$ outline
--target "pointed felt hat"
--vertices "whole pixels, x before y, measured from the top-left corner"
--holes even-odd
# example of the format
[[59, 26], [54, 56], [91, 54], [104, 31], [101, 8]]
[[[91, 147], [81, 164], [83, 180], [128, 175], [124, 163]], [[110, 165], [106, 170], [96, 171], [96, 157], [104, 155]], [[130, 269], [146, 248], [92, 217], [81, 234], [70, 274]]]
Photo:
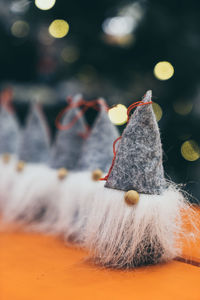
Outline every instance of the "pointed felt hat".
[[20, 129], [18, 121], [15, 114], [9, 107], [1, 105], [0, 118], [0, 153], [11, 153], [16, 154], [18, 151], [20, 136]]
[[98, 115], [89, 136], [86, 140], [84, 144], [80, 159], [78, 163], [78, 168], [82, 170], [90, 170], [92, 171], [98, 168], [104, 171], [108, 171], [110, 165], [112, 161], [113, 155], [113, 142], [118, 136], [119, 138], [119, 133], [117, 129], [111, 122], [108, 116], [107, 107], [106, 103], [104, 99], [98, 99], [99, 111]]
[[28, 162], [36, 163], [43, 162], [43, 163], [47, 162], [49, 157], [50, 139], [49, 129], [43, 113], [41, 107], [37, 103], [33, 103], [31, 107], [26, 123], [21, 139], [19, 150], [19, 159]]
[[[49, 164], [52, 168], [61, 168], [63, 167], [72, 170], [76, 168], [77, 162], [80, 156], [81, 151], [84, 141], [83, 137], [80, 136], [85, 130], [87, 128], [84, 116], [80, 116], [80, 109], [77, 107], [73, 107], [65, 113], [62, 120], [63, 131], [61, 127], [57, 132], [54, 144], [51, 152]], [[82, 100], [82, 95], [77, 95], [71, 99], [72, 105], [77, 103]], [[77, 118], [76, 122], [67, 130], [64, 128], [66, 124], [70, 124], [75, 118]]]
[[148, 194], [161, 194], [166, 186], [163, 169], [162, 160], [162, 149], [159, 130], [155, 116], [153, 111], [151, 102], [152, 92], [148, 90], [141, 102], [148, 105], [138, 106], [132, 115], [123, 133], [118, 145], [115, 159], [105, 185], [106, 187], [126, 191], [131, 190], [135, 190], [138, 192]]

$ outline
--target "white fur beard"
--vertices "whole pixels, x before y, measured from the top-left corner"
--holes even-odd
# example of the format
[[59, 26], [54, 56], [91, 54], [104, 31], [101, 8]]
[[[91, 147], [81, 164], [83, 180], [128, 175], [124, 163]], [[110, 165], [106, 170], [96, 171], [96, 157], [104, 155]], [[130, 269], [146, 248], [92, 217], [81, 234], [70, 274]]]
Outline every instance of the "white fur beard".
[[[27, 229], [35, 231], [44, 232], [48, 234], [62, 234], [66, 240], [73, 240], [75, 242], [80, 242], [82, 238], [81, 232], [86, 222], [88, 204], [90, 203], [89, 199], [92, 196], [91, 189], [95, 189], [98, 183], [91, 180], [91, 172], [72, 172], [65, 178], [59, 181], [57, 171], [49, 168], [47, 166], [40, 164], [27, 164], [22, 172], [20, 173], [15, 172], [15, 181], [11, 190], [7, 195], [8, 200], [3, 210], [3, 216], [5, 221], [9, 222], [14, 221], [21, 224], [25, 224]], [[79, 188], [76, 187], [78, 182]]]
[[33, 195], [37, 192], [37, 187], [34, 191], [32, 188], [35, 182], [37, 185], [42, 182], [45, 182], [47, 173], [47, 166], [40, 164], [26, 164], [24, 168], [21, 172], [17, 172], [14, 168], [15, 179], [11, 188], [10, 191], [7, 191], [8, 195], [8, 200], [4, 207], [3, 212], [3, 216], [5, 221], [9, 222], [14, 221], [18, 221], [21, 223], [28, 223], [36, 212], [37, 208], [38, 207], [34, 207], [32, 200], [37, 198]]
[[63, 184], [61, 194], [60, 192], [61, 197], [59, 201], [58, 211], [58, 216], [57, 220], [53, 225], [51, 231], [57, 234], [62, 234], [67, 242], [68, 241], [79, 244], [79, 245], [83, 243], [83, 234], [87, 219], [94, 199], [94, 195], [96, 190], [100, 183], [92, 180], [92, 172], [76, 172], [69, 175], [65, 183]]
[[181, 254], [182, 245], [178, 239], [183, 235], [187, 234], [184, 230], [182, 224], [181, 212], [186, 211], [192, 216], [192, 211], [180, 192], [172, 185], [161, 195], [150, 195], [140, 194], [139, 204], [132, 206], [128, 206], [124, 200], [124, 192], [116, 190], [105, 188], [100, 184], [95, 193], [90, 209], [84, 231], [84, 247], [89, 248], [96, 263], [109, 267], [116, 268], [129, 268], [143, 265], [154, 264], [170, 260]]

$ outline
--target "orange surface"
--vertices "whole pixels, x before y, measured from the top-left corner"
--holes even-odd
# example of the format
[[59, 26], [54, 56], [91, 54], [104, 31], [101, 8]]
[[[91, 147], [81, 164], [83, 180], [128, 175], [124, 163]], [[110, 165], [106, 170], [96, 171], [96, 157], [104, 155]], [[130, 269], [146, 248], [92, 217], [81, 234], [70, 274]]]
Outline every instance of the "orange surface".
[[[30, 234], [22, 232], [13, 232], [7, 229], [0, 233], [0, 300], [46, 300], [87, 299], [107, 299], [111, 300], [126, 299], [133, 299], [137, 300], [146, 299], [163, 300], [167, 299], [184, 300], [200, 300], [200, 267], [198, 267], [175, 261], [165, 264], [154, 266], [139, 268], [135, 270], [127, 271], [116, 271], [98, 268], [85, 260], [87, 253], [82, 250], [71, 247], [67, 247], [57, 237], [44, 236], [37, 234]], [[184, 254], [197, 260], [200, 258], [200, 245], [198, 240], [194, 245], [186, 245]]]

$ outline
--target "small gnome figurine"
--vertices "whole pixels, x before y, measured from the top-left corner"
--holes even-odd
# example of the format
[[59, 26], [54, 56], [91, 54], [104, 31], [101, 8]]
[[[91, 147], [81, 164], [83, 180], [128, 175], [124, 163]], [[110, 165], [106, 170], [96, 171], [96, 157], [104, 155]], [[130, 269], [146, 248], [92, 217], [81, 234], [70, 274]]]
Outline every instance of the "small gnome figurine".
[[116, 154], [108, 174], [105, 178], [106, 182], [105, 187], [102, 181], [97, 187], [93, 197], [84, 230], [84, 246], [90, 249], [93, 256], [98, 263], [108, 267], [119, 268], [129, 268], [142, 265], [153, 264], [169, 260], [181, 253], [181, 246], [176, 246], [177, 238], [182, 232], [181, 223], [181, 213], [182, 209], [190, 210], [182, 195], [174, 185], [165, 181], [162, 162], [162, 149], [158, 127], [151, 103], [151, 91], [147, 91], [142, 101], [137, 102], [136, 109], [130, 118], [120, 140], [117, 147]]

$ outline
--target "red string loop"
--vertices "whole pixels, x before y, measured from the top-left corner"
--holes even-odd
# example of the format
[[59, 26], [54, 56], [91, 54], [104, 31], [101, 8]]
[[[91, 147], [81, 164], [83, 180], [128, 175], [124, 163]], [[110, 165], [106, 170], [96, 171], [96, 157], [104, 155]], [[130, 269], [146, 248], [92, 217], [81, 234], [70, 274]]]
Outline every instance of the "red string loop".
[[[117, 151], [115, 149], [116, 144], [120, 139], [121, 141], [122, 136], [118, 137], [113, 143], [113, 155], [114, 153], [112, 163], [109, 170], [107, 175], [105, 177], [98, 179], [102, 181], [104, 180], [107, 181], [113, 168], [116, 157]], [[129, 123], [130, 117], [130, 112], [135, 108], [139, 106], [148, 105], [148, 104], [152, 104], [152, 101], [146, 102], [142, 102], [142, 99], [141, 101], [135, 102], [128, 107], [127, 112], [127, 124]]]
[[[99, 106], [102, 106], [107, 112], [108, 108], [103, 99], [98, 99], [90, 101], [87, 101], [83, 99], [81, 99], [78, 101], [74, 103], [72, 97], [68, 97], [66, 101], [70, 104], [60, 112], [56, 118], [55, 122], [56, 126], [59, 130], [68, 130], [73, 127], [78, 120], [84, 115], [89, 108], [92, 108], [96, 110], [99, 110]], [[82, 107], [77, 114], [73, 118], [69, 123], [64, 125], [60, 122], [64, 114], [74, 108], [79, 108], [77, 107]], [[90, 129], [88, 125], [85, 125], [85, 132], [83, 133], [79, 133], [79, 135], [83, 138], [87, 138], [90, 132]]]

